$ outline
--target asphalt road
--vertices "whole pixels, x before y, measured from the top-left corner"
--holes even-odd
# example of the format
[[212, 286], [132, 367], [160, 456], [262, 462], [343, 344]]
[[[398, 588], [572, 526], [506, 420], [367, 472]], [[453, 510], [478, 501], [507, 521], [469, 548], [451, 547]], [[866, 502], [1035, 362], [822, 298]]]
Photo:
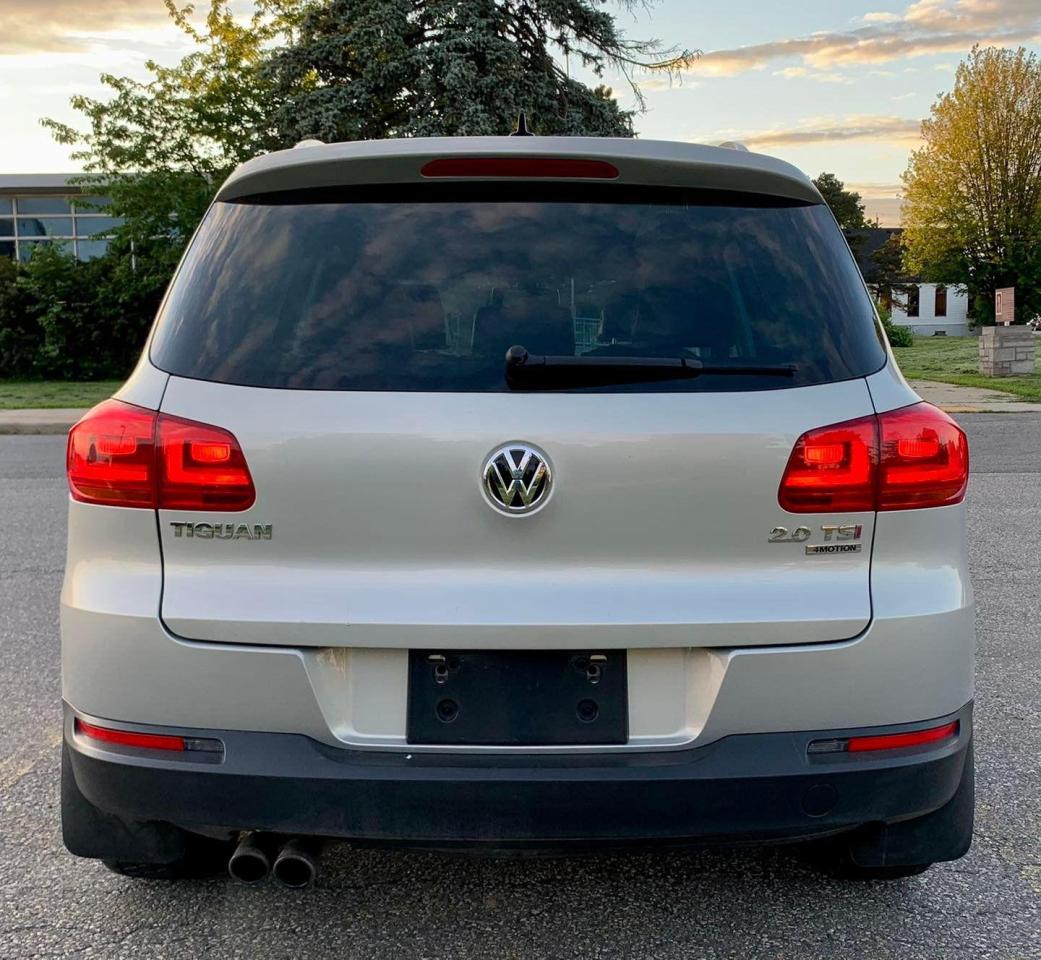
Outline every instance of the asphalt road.
[[969, 857], [904, 882], [848, 885], [813, 875], [782, 850], [679, 853], [565, 861], [478, 861], [411, 854], [333, 850], [318, 885], [302, 893], [240, 887], [222, 879], [171, 884], [126, 880], [63, 852], [58, 826], [59, 656], [57, 606], [63, 559], [65, 487], [61, 438], [0, 436], [0, 958], [75, 957], [266, 957], [511, 958], [531, 957], [840, 958], [1041, 958], [1041, 414], [961, 416], [973, 443], [974, 473], [970, 495], [970, 539], [980, 632], [977, 714], [977, 835]]

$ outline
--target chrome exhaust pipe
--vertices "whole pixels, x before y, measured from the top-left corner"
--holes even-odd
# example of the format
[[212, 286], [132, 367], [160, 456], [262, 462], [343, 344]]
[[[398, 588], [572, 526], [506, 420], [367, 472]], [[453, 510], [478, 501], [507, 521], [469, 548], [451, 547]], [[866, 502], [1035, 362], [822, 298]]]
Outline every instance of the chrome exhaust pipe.
[[321, 846], [317, 841], [309, 838], [294, 838], [285, 843], [280, 850], [272, 868], [274, 879], [283, 887], [294, 889], [302, 889], [310, 885], [316, 877], [321, 853]]
[[265, 842], [256, 833], [244, 832], [241, 836], [238, 844], [229, 859], [228, 866], [229, 875], [238, 882], [249, 885], [256, 884], [266, 879], [271, 870], [270, 844]]

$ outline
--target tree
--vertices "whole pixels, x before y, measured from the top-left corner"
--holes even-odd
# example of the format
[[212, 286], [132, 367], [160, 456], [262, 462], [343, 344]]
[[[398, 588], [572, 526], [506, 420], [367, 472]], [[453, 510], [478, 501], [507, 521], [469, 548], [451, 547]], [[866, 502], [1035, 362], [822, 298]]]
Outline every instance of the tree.
[[86, 117], [88, 128], [85, 132], [49, 119], [42, 120], [59, 142], [77, 147], [71, 156], [85, 165], [84, 185], [112, 197], [112, 214], [127, 220], [117, 235], [117, 249], [127, 250], [133, 241], [137, 260], [148, 263], [153, 254], [165, 282], [184, 245], [210, 201], [217, 186], [238, 163], [285, 142], [271, 122], [272, 90], [260, 68], [269, 44], [288, 37], [303, 0], [257, 0], [251, 18], [241, 23], [231, 13], [231, 0], [210, 0], [203, 26], [194, 25], [192, 6], [178, 7], [175, 0], [164, 0], [173, 21], [192, 39], [197, 48], [171, 68], [150, 60], [145, 64], [151, 78], [144, 82], [103, 73], [100, 80], [114, 95], [107, 100], [75, 95], [71, 105]]
[[995, 288], [1015, 286], [1017, 319], [1025, 320], [1041, 312], [1041, 60], [1026, 51], [976, 47], [958, 69], [953, 91], [939, 97], [922, 126], [923, 146], [912, 154], [905, 175], [905, 237], [908, 265], [933, 281], [965, 284], [975, 305], [977, 322], [993, 323]]
[[327, 0], [307, 6], [292, 42], [273, 54], [267, 68], [277, 91], [274, 123], [292, 139], [314, 137], [329, 141], [408, 136], [505, 134], [512, 129], [521, 110], [527, 113], [534, 131], [541, 134], [633, 136], [632, 112], [621, 109], [608, 87], [590, 88], [569, 74], [572, 61], [599, 78], [610, 65], [631, 81], [638, 105], [642, 105], [632, 70], [673, 71], [690, 62], [695, 54], [664, 51], [656, 41], [627, 40], [601, 0]]
[[846, 189], [845, 184], [832, 173], [823, 172], [812, 181], [832, 211], [842, 230], [851, 230], [864, 229], [869, 225], [865, 218], [865, 208], [860, 194]]
[[893, 232], [888, 239], [871, 254], [867, 280], [878, 291], [880, 300], [887, 305], [891, 301], [893, 294], [905, 294], [914, 283], [905, 266], [905, 251], [901, 234]]

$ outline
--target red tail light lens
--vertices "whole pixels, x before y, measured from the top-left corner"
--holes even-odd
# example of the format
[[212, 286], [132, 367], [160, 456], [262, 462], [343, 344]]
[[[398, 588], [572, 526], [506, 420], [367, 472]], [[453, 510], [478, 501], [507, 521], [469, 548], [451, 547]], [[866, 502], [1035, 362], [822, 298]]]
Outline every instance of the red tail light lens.
[[782, 508], [793, 513], [888, 511], [950, 505], [963, 500], [968, 480], [968, 444], [964, 433], [948, 415], [927, 403], [920, 403], [903, 409], [811, 430], [798, 439], [782, 478], [778, 498]]
[[506, 178], [585, 179], [613, 180], [618, 178], [619, 172], [615, 166], [605, 161], [576, 158], [544, 157], [458, 157], [432, 160], [421, 168], [421, 175], [428, 178], [447, 177], [470, 178], [489, 177]]
[[881, 474], [879, 488], [879, 510], [897, 510], [939, 506], [957, 503], [964, 498], [969, 476], [968, 446], [965, 434], [946, 413], [928, 404], [920, 404], [881, 415]]
[[76, 500], [112, 506], [154, 507], [156, 502], [154, 439], [156, 413], [114, 400], [108, 400], [97, 406], [70, 430], [67, 451], [67, 473], [71, 494]]
[[243, 454], [234, 436], [223, 429], [161, 414], [158, 419], [158, 451], [160, 463], [159, 492], [159, 506], [164, 509], [237, 511], [246, 509], [255, 502], [255, 489]]
[[235, 436], [222, 428], [170, 416], [109, 399], [93, 409], [70, 430], [66, 469], [71, 493], [76, 500], [103, 505], [189, 510], [242, 511], [255, 503], [255, 490], [245, 458]]
[[873, 416], [808, 432], [799, 438], [789, 460], [779, 493], [781, 507], [793, 513], [844, 512], [874, 511], [877, 450], [877, 423]]

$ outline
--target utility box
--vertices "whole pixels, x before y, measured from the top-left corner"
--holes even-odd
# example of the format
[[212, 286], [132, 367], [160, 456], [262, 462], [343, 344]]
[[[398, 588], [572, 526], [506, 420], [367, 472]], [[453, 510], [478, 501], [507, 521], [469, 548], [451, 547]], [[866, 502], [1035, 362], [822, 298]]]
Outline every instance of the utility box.
[[979, 370], [982, 375], [999, 377], [1032, 375], [1035, 371], [1036, 350], [1035, 339], [1031, 330], [1022, 324], [1018, 326], [996, 326], [983, 328], [979, 342]]

